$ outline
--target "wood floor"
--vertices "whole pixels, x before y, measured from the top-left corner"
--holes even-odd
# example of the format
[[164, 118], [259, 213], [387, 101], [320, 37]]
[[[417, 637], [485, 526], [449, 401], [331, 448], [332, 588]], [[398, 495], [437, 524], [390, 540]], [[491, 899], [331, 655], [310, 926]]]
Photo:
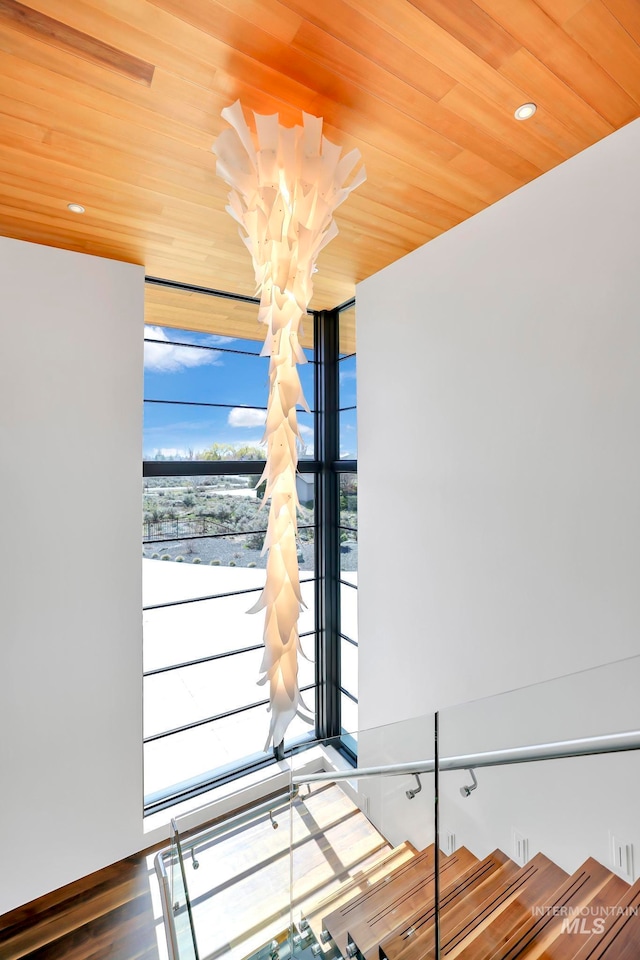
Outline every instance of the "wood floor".
[[0, 917], [0, 960], [104, 960], [162, 960], [157, 945], [157, 933], [164, 939], [164, 931], [154, 913], [152, 891], [156, 883], [153, 868], [153, 850], [123, 860]]

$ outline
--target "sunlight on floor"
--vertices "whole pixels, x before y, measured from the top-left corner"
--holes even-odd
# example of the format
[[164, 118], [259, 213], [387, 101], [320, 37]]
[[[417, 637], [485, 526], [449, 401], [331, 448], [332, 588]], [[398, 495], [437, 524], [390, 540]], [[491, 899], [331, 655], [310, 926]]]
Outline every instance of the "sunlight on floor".
[[[374, 855], [387, 848], [386, 841], [337, 785], [322, 785], [305, 796], [298, 796], [291, 807], [284, 803], [274, 813], [273, 821], [265, 813], [248, 824], [221, 836], [183, 841], [185, 868], [201, 960], [241, 960], [288, 929], [293, 903], [293, 920], [297, 922], [313, 903], [325, 896], [340, 882], [363, 868]], [[151, 879], [155, 917], [161, 917], [161, 904], [156, 874]], [[161, 922], [157, 933], [161, 960], [168, 956]], [[148, 859], [153, 871], [153, 858]]]

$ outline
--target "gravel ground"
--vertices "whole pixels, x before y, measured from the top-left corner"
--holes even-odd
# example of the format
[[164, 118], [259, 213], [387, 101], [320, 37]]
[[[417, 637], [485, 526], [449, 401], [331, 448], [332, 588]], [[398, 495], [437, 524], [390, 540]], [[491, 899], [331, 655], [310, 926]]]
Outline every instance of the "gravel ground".
[[[202, 564], [209, 564], [217, 559], [220, 566], [232, 566], [245, 567], [252, 565], [261, 568], [266, 567], [266, 557], [260, 556], [260, 549], [248, 547], [244, 537], [230, 538], [210, 538], [143, 543], [143, 557], [158, 559], [166, 555], [173, 561], [180, 555], [185, 563], [191, 563], [198, 559]], [[341, 569], [346, 571], [356, 570], [358, 546], [356, 542], [350, 541], [341, 545]], [[301, 570], [310, 571], [314, 570], [314, 544], [309, 542], [300, 542], [299, 566]]]

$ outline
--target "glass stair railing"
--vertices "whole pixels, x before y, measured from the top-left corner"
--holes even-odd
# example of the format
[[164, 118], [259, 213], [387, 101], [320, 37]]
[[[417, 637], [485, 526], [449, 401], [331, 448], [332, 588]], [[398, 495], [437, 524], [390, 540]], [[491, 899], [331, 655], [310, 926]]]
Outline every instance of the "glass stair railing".
[[173, 843], [156, 856], [156, 870], [165, 902], [172, 908], [163, 908], [171, 960], [197, 960], [225, 956], [239, 960], [259, 952], [285, 930], [289, 921], [290, 861], [289, 821], [290, 811], [288, 789], [279, 793], [243, 812], [198, 831], [182, 829], [173, 821]]
[[446, 709], [436, 714], [353, 734], [347, 742], [358, 742], [358, 768], [345, 759], [344, 738], [321, 741], [288, 757], [288, 785], [282, 795], [211, 830], [180, 840], [176, 826], [174, 844], [160, 855], [165, 876], [172, 959], [287, 960], [440, 960], [627, 960], [640, 957], [640, 822], [637, 799], [640, 794], [640, 657]]

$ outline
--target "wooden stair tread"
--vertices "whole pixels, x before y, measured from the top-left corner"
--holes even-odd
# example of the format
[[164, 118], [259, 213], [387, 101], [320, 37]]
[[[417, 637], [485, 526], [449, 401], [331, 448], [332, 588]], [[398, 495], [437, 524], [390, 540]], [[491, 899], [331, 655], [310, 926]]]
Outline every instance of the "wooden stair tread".
[[[570, 923], [577, 920], [577, 930], [573, 927], [566, 929], [563, 922], [559, 933], [540, 955], [540, 960], [575, 960], [577, 947], [580, 951], [587, 942], [590, 946], [590, 951], [604, 941], [602, 936], [606, 929], [607, 910], [616, 907], [629, 890], [629, 884], [620, 878], [612, 874], [610, 878], [589, 902], [589, 913], [584, 917], [567, 917]], [[595, 919], [601, 920], [596, 932], [591, 936], [583, 932], [586, 928], [591, 929]], [[596, 957], [603, 954], [587, 954]], [[640, 940], [640, 929], [636, 935]]]
[[532, 914], [532, 910], [542, 899], [551, 895], [567, 880], [568, 874], [542, 854], [538, 854], [521, 869], [521, 873], [505, 885], [506, 889], [490, 898], [478, 920], [465, 923], [451, 934], [442, 952], [451, 957], [458, 957], [464, 960], [493, 960], [495, 953]]
[[[501, 937], [489, 928], [495, 920], [507, 930], [507, 935], [528, 912], [540, 896], [555, 889], [568, 875], [542, 854], [539, 854], [521, 869], [509, 861], [487, 883], [485, 888], [479, 889], [478, 894], [485, 898], [474, 906], [470, 903], [464, 902], [442, 917], [441, 934], [442, 956], [454, 957], [464, 951], [473, 939], [478, 938], [478, 945], [482, 947], [483, 941], [490, 949], [501, 942]], [[421, 960], [433, 960], [435, 953], [434, 943], [427, 937], [422, 937]], [[501, 913], [515, 904], [518, 910], [516, 917], [512, 914], [501, 919]], [[476, 956], [470, 952], [469, 958]]]
[[[495, 850], [440, 891], [440, 917], [450, 913], [460, 906], [463, 897], [465, 904], [489, 879], [498, 875], [506, 864], [511, 862], [501, 850]], [[395, 960], [400, 956], [406, 957], [421, 956], [413, 947], [420, 943], [426, 931], [433, 937], [435, 902], [426, 903], [406, 920], [402, 927], [396, 930], [380, 943], [380, 956], [389, 960]], [[485, 898], [481, 896], [479, 902]]]
[[[448, 960], [640, 960], [640, 880], [632, 887], [591, 857], [571, 876], [540, 853], [521, 869], [498, 849], [481, 861], [463, 847], [450, 856], [440, 856], [440, 954]], [[319, 926], [329, 933], [336, 947], [344, 954], [351, 943], [362, 960], [435, 960], [435, 881], [433, 845], [417, 854], [408, 842], [384, 855], [340, 886], [333, 895], [314, 905], [308, 919], [319, 940]]]
[[419, 875], [420, 871], [432, 869], [433, 865], [434, 851], [432, 844], [423, 851], [405, 862], [381, 878], [365, 890], [352, 897], [324, 917], [322, 923], [323, 927], [329, 934], [340, 951], [344, 954], [347, 943], [347, 935], [350, 919], [355, 910], [366, 910], [368, 903], [375, 902], [383, 895], [389, 884], [396, 882], [410, 882], [412, 877]]
[[531, 960], [535, 957], [539, 957], [555, 938], [561, 929], [563, 917], [561, 912], [563, 908], [579, 909], [590, 901], [611, 877], [611, 872], [590, 857], [586, 862], [558, 888], [552, 898], [547, 898], [546, 904], [543, 899], [539, 905], [546, 910], [542, 916], [529, 915], [500, 948], [492, 954], [492, 960], [514, 960], [525, 956]]
[[404, 841], [393, 849], [387, 848], [364, 867], [342, 883], [332, 892], [312, 904], [309, 909], [305, 911], [305, 917], [319, 943], [322, 930], [322, 919], [329, 909], [334, 911], [356, 895], [368, 889], [379, 881], [391, 871], [416, 856], [417, 852], [416, 848], [409, 841]]
[[616, 905], [616, 912], [605, 918], [604, 930], [599, 934], [593, 934], [575, 956], [575, 960], [637, 960], [640, 955], [640, 879], [631, 887], [627, 886], [627, 890]]
[[[497, 850], [460, 879], [460, 883], [454, 883], [440, 893], [441, 943], [446, 943], [447, 939], [462, 925], [467, 925], [487, 901], [494, 902], [496, 893], [504, 889], [507, 883], [522, 870], [501, 852]], [[434, 928], [433, 905], [429, 912], [424, 911], [424, 919], [415, 919], [401, 931], [385, 939], [380, 946], [381, 957], [387, 960], [421, 960], [433, 947]], [[492, 859], [495, 865], [494, 869], [480, 872], [479, 868]]]
[[[354, 942], [367, 960], [377, 960], [379, 944], [389, 934], [406, 924], [406, 920], [425, 905], [432, 902], [435, 895], [435, 868], [432, 860], [430, 865], [426, 865], [412, 874], [407, 873], [397, 881], [390, 883], [362, 907], [351, 911], [348, 917], [347, 942]], [[463, 847], [440, 863], [440, 881], [443, 888], [453, 882], [478, 862], [477, 858]]]

